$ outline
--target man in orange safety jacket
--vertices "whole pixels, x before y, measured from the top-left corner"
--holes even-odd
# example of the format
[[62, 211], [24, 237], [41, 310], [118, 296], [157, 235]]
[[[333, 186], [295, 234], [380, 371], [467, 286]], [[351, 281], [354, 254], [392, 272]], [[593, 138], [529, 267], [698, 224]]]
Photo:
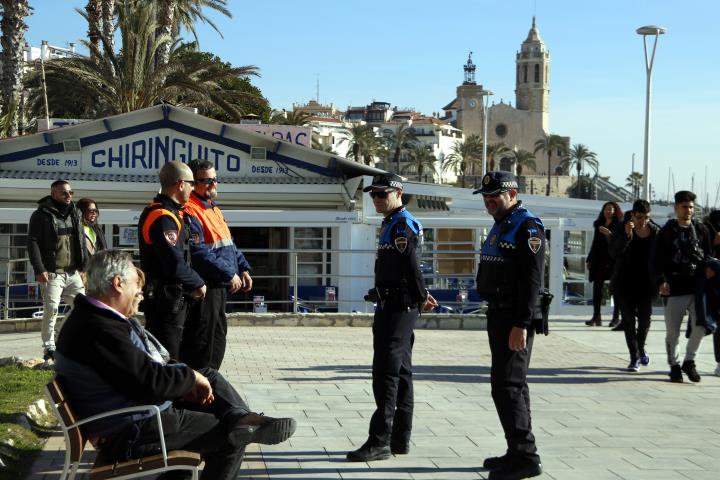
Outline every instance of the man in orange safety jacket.
[[193, 267], [206, 282], [207, 290], [204, 300], [192, 306], [186, 323], [180, 355], [181, 360], [196, 369], [207, 367], [219, 369], [225, 354], [227, 330], [227, 320], [225, 310], [228, 292], [232, 294], [241, 291], [248, 292], [252, 287], [252, 279], [249, 273], [251, 268], [244, 256], [235, 246], [231, 233], [219, 208], [214, 201], [217, 196], [217, 186], [218, 182], [213, 162], [206, 160], [193, 160], [188, 164], [193, 173], [195, 186], [185, 207], [190, 227], [190, 248]]

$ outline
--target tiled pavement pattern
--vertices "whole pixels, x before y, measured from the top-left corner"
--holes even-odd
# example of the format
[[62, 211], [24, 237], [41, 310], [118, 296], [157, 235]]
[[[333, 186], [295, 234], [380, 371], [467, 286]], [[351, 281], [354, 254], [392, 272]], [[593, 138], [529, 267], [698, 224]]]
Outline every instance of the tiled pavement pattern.
[[[249, 448], [240, 478], [267, 479], [484, 479], [488, 473], [480, 467], [485, 456], [503, 453], [504, 443], [489, 392], [487, 339], [484, 331], [417, 330], [415, 348], [416, 415], [410, 455], [372, 463], [346, 463], [344, 454], [364, 442], [373, 405], [370, 381], [371, 337], [370, 328], [252, 327], [231, 327], [228, 354], [223, 372], [246, 397], [253, 408], [270, 416], [295, 416], [299, 424], [297, 434], [284, 444]], [[604, 327], [586, 327], [580, 318], [554, 319], [551, 335], [537, 339], [530, 373], [535, 432], [546, 473], [540, 479], [717, 480], [720, 476], [720, 378], [712, 375], [714, 368], [711, 339], [707, 336], [697, 360], [702, 383], [671, 384], [667, 380], [663, 341], [664, 331], [662, 319], [654, 319], [649, 341], [650, 366], [635, 374], [624, 371], [628, 361], [623, 334]], [[62, 459], [62, 437], [52, 437], [29, 479], [56, 478]], [[0, 357], [10, 354], [29, 356], [38, 345], [38, 333], [0, 336]]]

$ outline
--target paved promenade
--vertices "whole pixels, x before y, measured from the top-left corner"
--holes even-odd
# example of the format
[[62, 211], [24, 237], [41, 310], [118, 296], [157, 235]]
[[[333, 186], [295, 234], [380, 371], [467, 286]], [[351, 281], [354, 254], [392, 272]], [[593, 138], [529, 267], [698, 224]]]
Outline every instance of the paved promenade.
[[[489, 473], [481, 468], [483, 457], [502, 453], [505, 445], [489, 392], [489, 355], [485, 331], [417, 330], [415, 345], [416, 416], [410, 455], [372, 463], [346, 463], [344, 454], [364, 442], [373, 404], [370, 379], [371, 337], [370, 328], [231, 327], [228, 354], [223, 371], [256, 410], [272, 416], [292, 416], [298, 420], [298, 431], [286, 444], [249, 448], [240, 478], [265, 479], [485, 479]], [[604, 327], [586, 327], [580, 318], [554, 319], [550, 336], [537, 338], [530, 375], [535, 433], [546, 473], [540, 479], [717, 480], [720, 476], [720, 377], [715, 377], [711, 339], [706, 337], [697, 361], [702, 383], [671, 384], [667, 380], [662, 320], [654, 319], [649, 339], [650, 365], [637, 373], [625, 372], [628, 361], [623, 334]], [[29, 479], [57, 478], [58, 464], [62, 463], [62, 437], [52, 437]], [[0, 335], [0, 357], [14, 354], [29, 357], [39, 343], [38, 333]]]

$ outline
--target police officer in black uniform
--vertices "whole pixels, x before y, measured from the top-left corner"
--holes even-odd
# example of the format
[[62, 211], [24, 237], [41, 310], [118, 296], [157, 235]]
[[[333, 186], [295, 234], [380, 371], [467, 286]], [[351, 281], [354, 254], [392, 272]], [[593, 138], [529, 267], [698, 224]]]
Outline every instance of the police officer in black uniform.
[[185, 164], [177, 160], [164, 164], [159, 173], [161, 191], [143, 211], [138, 222], [138, 235], [141, 267], [146, 276], [143, 306], [147, 328], [169, 352], [171, 358], [178, 358], [183, 329], [189, 306], [188, 302], [204, 297], [206, 289], [204, 281], [190, 266], [189, 239], [189, 228], [183, 216], [183, 206], [188, 200], [194, 185], [192, 170]]
[[490, 470], [490, 480], [509, 480], [533, 477], [542, 474], [542, 469], [531, 426], [530, 397], [526, 378], [533, 344], [534, 322], [542, 318], [538, 295], [543, 286], [545, 235], [542, 221], [525, 208], [517, 198], [517, 180], [508, 172], [497, 171], [486, 174], [483, 178], [481, 188], [472, 193], [482, 193], [486, 209], [496, 220], [482, 247], [481, 258], [476, 279], [477, 290], [481, 297], [488, 302], [487, 328], [491, 354], [491, 385], [492, 397], [507, 441], [507, 451], [503, 456], [487, 458], [482, 466]]
[[367, 461], [388, 459], [391, 454], [407, 454], [409, 449], [414, 399], [413, 395], [411, 354], [414, 338], [413, 331], [419, 312], [432, 309], [437, 303], [427, 290], [419, 267], [422, 242], [422, 226], [402, 205], [402, 178], [393, 174], [383, 174], [374, 176], [371, 186], [365, 187], [364, 192], [370, 192], [376, 211], [385, 217], [382, 222], [375, 265], [375, 288], [370, 291], [366, 299], [376, 303], [373, 327], [373, 362], [372, 366], [373, 392], [377, 408], [370, 421], [369, 438], [360, 448], [347, 454], [348, 461]]

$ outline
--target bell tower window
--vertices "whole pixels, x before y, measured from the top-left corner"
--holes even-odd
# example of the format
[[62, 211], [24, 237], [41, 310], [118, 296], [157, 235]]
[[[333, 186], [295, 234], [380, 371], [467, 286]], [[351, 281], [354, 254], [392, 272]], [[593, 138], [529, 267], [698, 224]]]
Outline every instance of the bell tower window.
[[528, 80], [527, 79], [528, 74], [527, 69], [527, 65], [523, 65], [523, 83], [527, 83]]
[[534, 81], [535, 83], [539, 83], [540, 81], [540, 66], [539, 64], [535, 64], [534, 67]]

